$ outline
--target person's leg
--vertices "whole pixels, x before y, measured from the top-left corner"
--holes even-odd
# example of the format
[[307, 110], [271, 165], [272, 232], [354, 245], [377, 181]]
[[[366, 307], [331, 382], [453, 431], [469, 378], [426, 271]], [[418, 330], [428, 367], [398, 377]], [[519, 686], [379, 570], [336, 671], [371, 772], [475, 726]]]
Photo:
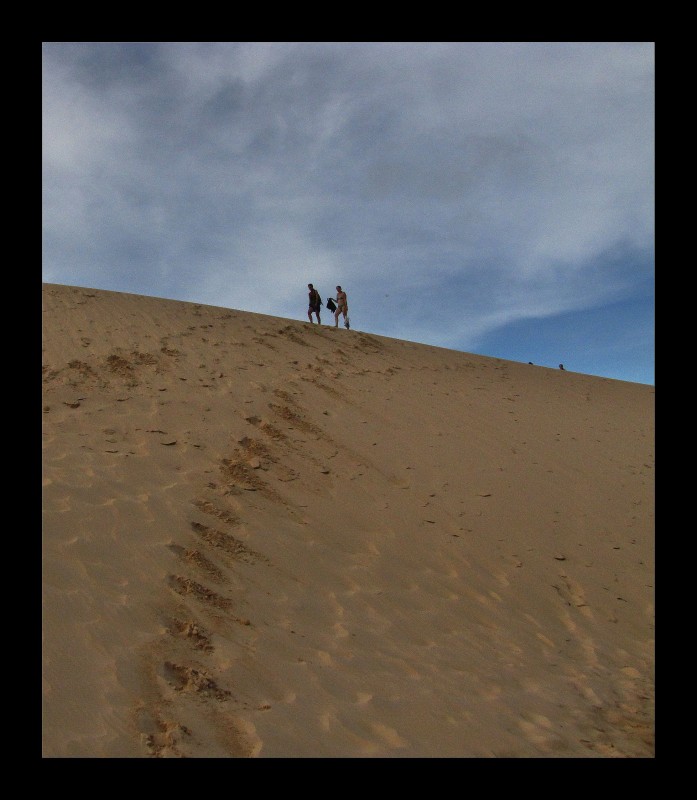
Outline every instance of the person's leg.
[[335, 318], [335, 327], [338, 327], [339, 320], [339, 316], [341, 312], [341, 308], [337, 308], [337, 309], [334, 314]]
[[312, 316], [312, 310], [310, 309], [308, 309], [308, 316], [309, 320], [312, 324], [313, 321]]

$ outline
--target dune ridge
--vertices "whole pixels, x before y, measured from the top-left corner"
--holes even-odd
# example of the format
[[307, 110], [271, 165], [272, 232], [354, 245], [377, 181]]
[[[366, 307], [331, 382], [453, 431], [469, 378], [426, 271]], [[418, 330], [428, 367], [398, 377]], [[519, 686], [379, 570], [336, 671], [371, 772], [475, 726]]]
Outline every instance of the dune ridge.
[[43, 284], [42, 755], [47, 758], [654, 758], [654, 388], [411, 343], [364, 332], [203, 305], [80, 287]]

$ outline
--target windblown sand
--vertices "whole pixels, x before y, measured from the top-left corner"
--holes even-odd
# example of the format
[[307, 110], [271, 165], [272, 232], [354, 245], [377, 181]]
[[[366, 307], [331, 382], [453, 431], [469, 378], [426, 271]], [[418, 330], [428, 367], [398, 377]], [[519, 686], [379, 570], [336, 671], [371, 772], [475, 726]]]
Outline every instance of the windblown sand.
[[417, 758], [654, 758], [654, 388], [387, 338], [326, 325], [123, 293], [43, 284], [43, 756], [49, 758]]

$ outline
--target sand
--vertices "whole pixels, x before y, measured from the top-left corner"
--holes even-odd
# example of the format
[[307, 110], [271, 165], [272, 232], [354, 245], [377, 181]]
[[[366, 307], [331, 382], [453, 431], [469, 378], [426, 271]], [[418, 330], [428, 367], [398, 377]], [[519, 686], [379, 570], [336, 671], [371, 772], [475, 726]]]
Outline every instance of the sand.
[[321, 326], [308, 323], [300, 291], [298, 320], [104, 290], [43, 284], [42, 755], [46, 758], [654, 758], [654, 387], [443, 349], [334, 326], [328, 311]]

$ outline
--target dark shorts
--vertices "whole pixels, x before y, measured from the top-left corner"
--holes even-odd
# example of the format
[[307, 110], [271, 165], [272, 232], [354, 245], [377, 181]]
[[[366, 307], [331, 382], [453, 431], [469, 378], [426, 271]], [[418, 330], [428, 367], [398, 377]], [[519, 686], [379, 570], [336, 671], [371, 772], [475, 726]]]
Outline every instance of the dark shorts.
[[319, 305], [314, 305], [310, 304], [309, 309], [309, 313], [320, 313], [320, 310], [321, 306]]

